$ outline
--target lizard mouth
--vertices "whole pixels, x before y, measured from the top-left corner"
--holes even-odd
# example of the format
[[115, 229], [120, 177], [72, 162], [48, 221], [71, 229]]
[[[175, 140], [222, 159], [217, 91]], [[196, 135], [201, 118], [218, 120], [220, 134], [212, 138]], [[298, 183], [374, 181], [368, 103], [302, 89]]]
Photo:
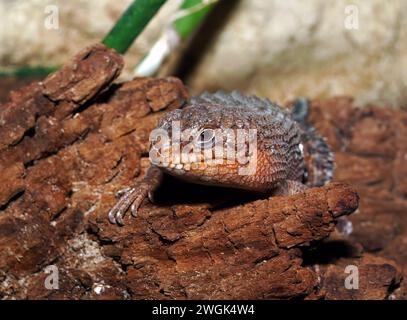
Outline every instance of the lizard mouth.
[[200, 153], [182, 154], [177, 156], [173, 156], [170, 148], [166, 154], [168, 156], [160, 158], [160, 162], [154, 164], [170, 172], [178, 172], [183, 173], [188, 172], [192, 173], [197, 172], [204, 172], [213, 174], [230, 172], [237, 169], [238, 167], [242, 165], [237, 162], [236, 159], [230, 159], [226, 157], [221, 157], [215, 158], [213, 154], [209, 153], [205, 154], [204, 153]]
[[[227, 148], [230, 146], [226, 145], [222, 148], [216, 148], [209, 144], [202, 149], [182, 149], [183, 145], [174, 147], [171, 143], [159, 145], [159, 149], [153, 144], [150, 149], [150, 159], [151, 163], [161, 168], [170, 174], [200, 179], [209, 178], [214, 180], [218, 180], [217, 176], [228, 175], [245, 174], [248, 167], [252, 167], [253, 163], [257, 163], [257, 154], [252, 151], [246, 146], [245, 153], [240, 152], [239, 150]], [[151, 157], [152, 153], [156, 156]]]
[[208, 170], [212, 168], [227, 168], [231, 169], [236, 168], [239, 164], [234, 161], [232, 162], [225, 158], [220, 159], [201, 159], [197, 161], [189, 162], [191, 161], [183, 162], [175, 162], [163, 163], [159, 166], [166, 169], [171, 170], [175, 170], [192, 171], [190, 172], [197, 171], [201, 171]]

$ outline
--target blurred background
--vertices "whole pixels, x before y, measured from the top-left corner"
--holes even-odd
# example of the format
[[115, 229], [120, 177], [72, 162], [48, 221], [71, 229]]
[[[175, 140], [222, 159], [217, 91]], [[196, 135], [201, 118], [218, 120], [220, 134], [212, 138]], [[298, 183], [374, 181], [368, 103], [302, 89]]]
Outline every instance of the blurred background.
[[[406, 25], [407, 1], [397, 0], [337, 0], [333, 1], [315, 0], [304, 1], [296, 0], [219, 0], [204, 22], [191, 38], [174, 52], [159, 70], [158, 76], [173, 75], [180, 77], [194, 94], [207, 90], [223, 89], [228, 90], [238, 89], [246, 93], [267, 97], [282, 104], [298, 96], [317, 98], [345, 95], [354, 97], [356, 105], [374, 104], [394, 108], [407, 108], [407, 30]], [[128, 0], [29, 0], [0, 0], [0, 101], [4, 101], [9, 90], [32, 80], [34, 74], [22, 74], [17, 71], [28, 66], [40, 67], [45, 69], [63, 64], [82, 48], [100, 40], [107, 34], [119, 17], [132, 1]], [[168, 0], [125, 55], [126, 66], [121, 81], [133, 77], [135, 65], [147, 54], [171, 20], [182, 0]], [[57, 9], [57, 27], [48, 27], [46, 21], [50, 13], [50, 6]]]

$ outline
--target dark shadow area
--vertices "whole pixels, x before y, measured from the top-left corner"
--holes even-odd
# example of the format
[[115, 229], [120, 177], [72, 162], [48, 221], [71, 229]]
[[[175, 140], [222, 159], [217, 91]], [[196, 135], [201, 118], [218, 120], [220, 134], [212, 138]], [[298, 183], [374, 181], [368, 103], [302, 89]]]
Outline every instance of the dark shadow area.
[[346, 240], [329, 240], [318, 243], [313, 244], [315, 245], [309, 247], [305, 247], [302, 249], [303, 255], [303, 266], [311, 266], [317, 264], [330, 264], [335, 263], [338, 259], [342, 258], [346, 258], [355, 257], [360, 255], [360, 251], [354, 246]]
[[165, 175], [164, 181], [158, 190], [154, 193], [154, 202], [159, 205], [168, 206], [179, 204], [189, 204], [208, 203], [214, 209], [222, 209], [232, 207], [256, 200], [258, 199], [267, 198], [267, 195], [262, 195], [256, 194], [243, 190], [221, 187], [209, 186], [189, 183], [176, 178], [169, 175]]
[[217, 3], [213, 9], [208, 15], [205, 20], [194, 35], [190, 40], [186, 49], [174, 68], [173, 75], [181, 79], [186, 84], [188, 77], [193, 71], [198, 62], [200, 61], [201, 57], [205, 55], [210, 45], [218, 36], [222, 32], [223, 28], [227, 23], [240, 1], [241, 0], [222, 0]]
[[7, 202], [2, 205], [0, 205], [0, 211], [2, 211], [6, 210], [9, 205], [14, 202], [18, 200], [25, 192], [25, 190], [22, 190], [13, 195]]

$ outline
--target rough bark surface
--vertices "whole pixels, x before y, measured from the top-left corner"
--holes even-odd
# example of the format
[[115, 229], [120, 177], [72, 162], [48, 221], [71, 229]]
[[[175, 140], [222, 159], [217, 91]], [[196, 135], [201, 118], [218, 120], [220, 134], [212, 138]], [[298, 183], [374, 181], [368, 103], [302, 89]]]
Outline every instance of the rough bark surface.
[[[393, 110], [371, 105], [362, 109], [353, 107], [353, 99], [348, 97], [338, 97], [322, 101], [313, 101], [310, 120], [326, 136], [336, 155], [336, 167], [335, 180], [345, 181], [354, 187], [360, 196], [360, 204], [358, 210], [349, 219], [352, 223], [352, 232], [348, 238], [339, 238], [333, 235], [331, 243], [324, 244], [313, 255], [312, 259], [317, 262], [316, 256], [328, 251], [332, 263], [340, 264], [342, 260], [356, 264], [362, 263], [377, 271], [369, 273], [372, 279], [384, 279], [397, 264], [405, 280], [407, 276], [407, 131], [407, 112]], [[385, 286], [382, 292], [389, 289], [387, 296], [391, 299], [407, 299], [407, 281], [398, 282], [394, 277], [390, 286]], [[369, 291], [359, 290], [355, 292], [350, 289], [341, 293], [331, 287], [328, 299], [340, 294], [342, 298], [362, 298], [367, 299], [380, 297]], [[379, 257], [373, 263], [373, 258], [366, 259], [360, 257], [363, 252]], [[373, 280], [370, 285], [376, 286], [381, 280]], [[341, 252], [342, 256], [333, 254], [332, 251]], [[340, 279], [348, 274], [338, 274]], [[392, 260], [391, 267], [387, 264]], [[388, 259], [386, 263], [382, 258]]]
[[[123, 67], [121, 56], [101, 45], [94, 45], [77, 55], [73, 61], [43, 81], [11, 93], [9, 102], [0, 107], [0, 298], [127, 299], [269, 299], [276, 298], [377, 299], [405, 297], [403, 269], [392, 260], [406, 266], [406, 257], [395, 257], [390, 249], [397, 237], [406, 238], [406, 218], [401, 216], [405, 212], [406, 168], [405, 164], [407, 120], [404, 114], [372, 108], [367, 111], [353, 109], [349, 98], [314, 103], [311, 117], [338, 152], [337, 179], [355, 185], [362, 196], [362, 211], [353, 218], [354, 232], [347, 239], [335, 232], [335, 226], [341, 216], [349, 215], [358, 208], [359, 196], [347, 183], [337, 182], [293, 196], [262, 199], [242, 194], [231, 194], [231, 190], [189, 185], [168, 177], [157, 194], [155, 204], [145, 201], [136, 218], [126, 217], [124, 228], [109, 224], [106, 214], [115, 201], [115, 192], [143, 177], [148, 164], [148, 136], [164, 112], [177, 108], [188, 98], [188, 92], [178, 79], [137, 78], [123, 84], [111, 84]], [[360, 266], [360, 288], [357, 292], [344, 288], [345, 267], [350, 264]], [[46, 289], [44, 282], [48, 274], [44, 270], [50, 265], [58, 266], [59, 273], [59, 290]], [[389, 218], [395, 224], [394, 229], [386, 223], [384, 236], [378, 235]], [[377, 253], [364, 255], [363, 250]]]

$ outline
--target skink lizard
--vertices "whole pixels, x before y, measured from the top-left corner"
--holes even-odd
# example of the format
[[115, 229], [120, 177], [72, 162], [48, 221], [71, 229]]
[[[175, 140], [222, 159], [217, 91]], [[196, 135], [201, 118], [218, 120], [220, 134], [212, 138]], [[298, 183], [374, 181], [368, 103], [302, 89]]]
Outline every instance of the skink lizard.
[[[188, 137], [177, 144], [161, 143], [161, 149], [151, 141], [150, 150], [150, 161], [152, 153], [162, 157], [161, 161], [153, 161], [144, 179], [139, 183], [118, 193], [120, 198], [108, 215], [110, 222], [123, 226], [123, 218], [128, 208], [134, 216], [145, 197], [152, 199], [153, 193], [159, 186], [165, 173], [170, 174], [193, 183], [221, 186], [241, 189], [273, 195], [284, 195], [302, 192], [309, 186], [321, 186], [331, 180], [334, 168], [333, 154], [326, 142], [306, 120], [308, 104], [303, 100], [297, 100], [291, 110], [284, 109], [267, 99], [261, 99], [254, 96], [245, 96], [236, 91], [229, 93], [219, 91], [213, 94], [205, 93], [186, 102], [182, 108], [167, 113], [160, 121], [157, 128], [159, 132], [165, 132], [174, 139], [174, 123], [178, 125], [182, 136], [186, 131]], [[249, 162], [240, 161], [237, 156], [240, 147], [242, 151], [242, 155], [255, 161], [252, 172], [242, 174], [241, 169], [248, 168]], [[181, 151], [181, 156], [175, 156], [178, 150], [184, 150], [190, 144], [199, 151], [187, 154]], [[219, 161], [211, 161], [217, 152], [224, 149]], [[235, 159], [224, 156], [231, 150], [235, 150]], [[229, 133], [218, 140], [219, 133]], [[255, 149], [250, 149], [250, 143], [255, 144]], [[236, 138], [243, 132], [241, 140]]]

